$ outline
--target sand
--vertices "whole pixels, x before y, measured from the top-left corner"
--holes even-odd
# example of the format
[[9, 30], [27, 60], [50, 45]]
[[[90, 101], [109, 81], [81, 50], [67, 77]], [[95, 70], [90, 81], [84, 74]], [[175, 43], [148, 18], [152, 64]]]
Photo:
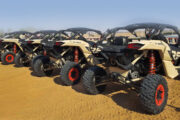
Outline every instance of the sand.
[[169, 90], [169, 97], [167, 105], [162, 113], [157, 115], [150, 115], [145, 113], [140, 104], [139, 99], [134, 92], [128, 91], [125, 87], [117, 85], [109, 85], [107, 89], [103, 94], [97, 95], [89, 95], [85, 92], [80, 83], [74, 86], [65, 86], [61, 83], [58, 75], [53, 77], [36, 77], [32, 71], [28, 67], [19, 68], [15, 68], [14, 65], [10, 65], [6, 66], [0, 65], [0, 120], [149, 120], [153, 119], [164, 120], [180, 120], [180, 80], [168, 80]]

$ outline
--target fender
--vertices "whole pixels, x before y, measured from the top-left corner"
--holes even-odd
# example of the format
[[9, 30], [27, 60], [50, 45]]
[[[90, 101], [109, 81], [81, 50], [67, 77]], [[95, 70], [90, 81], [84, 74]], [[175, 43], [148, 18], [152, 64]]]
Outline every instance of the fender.
[[20, 44], [19, 41], [19, 39], [3, 39], [3, 42], [6, 43], [14, 43], [18, 46], [21, 51], [23, 51], [23, 49]]
[[40, 44], [43, 39], [33, 39], [30, 41], [33, 41], [32, 44]]
[[64, 47], [68, 46], [69, 47], [78, 47], [82, 52], [88, 63], [88, 64], [93, 65], [99, 64], [99, 62], [92, 53], [89, 48], [92, 46], [87, 42], [80, 40], [63, 40], [65, 41], [60, 41], [64, 43], [60, 46]]

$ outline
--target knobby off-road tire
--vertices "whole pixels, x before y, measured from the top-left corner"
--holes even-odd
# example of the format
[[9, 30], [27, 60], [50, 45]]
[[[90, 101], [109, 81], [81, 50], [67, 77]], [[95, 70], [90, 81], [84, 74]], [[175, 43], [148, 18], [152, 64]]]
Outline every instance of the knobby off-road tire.
[[50, 60], [49, 57], [43, 56], [45, 57], [41, 57], [39, 58], [35, 61], [34, 62], [34, 71], [37, 75], [39, 77], [47, 76], [51, 76], [53, 72], [53, 69], [47, 70], [45, 70], [48, 65], [48, 68], [50, 64]]
[[2, 65], [3, 64], [5, 65], [12, 64], [14, 63], [15, 55], [13, 52], [9, 51], [8, 52], [4, 52], [1, 56]]
[[15, 65], [18, 67], [28, 66], [29, 64], [29, 62], [24, 63], [24, 60], [29, 58], [26, 58], [25, 54], [20, 53], [16, 55], [15, 60]]
[[103, 81], [101, 80], [104, 79], [106, 76], [107, 78], [107, 75], [104, 69], [100, 68], [101, 67], [93, 66], [95, 67], [91, 67], [85, 71], [85, 72], [82, 79], [83, 86], [87, 92], [94, 95], [104, 92], [106, 88], [106, 85], [95, 86]]
[[33, 71], [34, 69], [34, 64], [36, 61], [37, 60], [42, 57], [45, 57], [42, 55], [38, 55], [34, 57], [33, 58], [30, 63], [30, 67], [31, 67]]
[[82, 73], [80, 65], [74, 62], [71, 62], [70, 61], [66, 62], [66, 63], [62, 68], [60, 74], [61, 79], [64, 84], [68, 86], [73, 85], [79, 82], [81, 77], [81, 73]]
[[149, 75], [145, 77], [141, 84], [140, 91], [140, 99], [143, 107], [148, 113], [153, 114], [157, 114], [163, 111], [165, 106], [166, 106], [168, 97], [168, 88], [166, 80], [161, 76], [159, 75]]

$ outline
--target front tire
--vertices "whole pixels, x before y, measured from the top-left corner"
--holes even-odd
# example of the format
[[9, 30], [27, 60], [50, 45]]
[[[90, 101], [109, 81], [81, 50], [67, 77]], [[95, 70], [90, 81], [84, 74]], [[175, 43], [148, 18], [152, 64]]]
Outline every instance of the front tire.
[[50, 67], [50, 61], [49, 57], [43, 56], [45, 57], [41, 57], [34, 62], [34, 71], [37, 75], [38, 76], [40, 77], [45, 76], [51, 76], [53, 72], [53, 69], [49, 69]]
[[157, 114], [163, 111], [167, 103], [168, 95], [168, 88], [166, 80], [161, 76], [159, 75], [149, 75], [145, 77], [141, 84], [140, 93], [140, 99], [143, 107], [148, 113], [153, 114]]
[[4, 52], [1, 56], [2, 65], [3, 64], [5, 65], [12, 64], [14, 63], [15, 55], [13, 52], [9, 51], [8, 52]]
[[[106, 88], [106, 85], [105, 84], [103, 85], [100, 84], [103, 82], [103, 79], [106, 79], [107, 75], [104, 69], [97, 66], [93, 66], [95, 67], [92, 67], [86, 70], [86, 71], [83, 76], [82, 83], [83, 81], [83, 86], [87, 92], [94, 95], [104, 92]], [[98, 85], [99, 84], [101, 85]]]
[[60, 75], [61, 79], [64, 84], [69, 86], [75, 84], [79, 82], [81, 77], [81, 68], [78, 63], [68, 61], [62, 68], [61, 71]]

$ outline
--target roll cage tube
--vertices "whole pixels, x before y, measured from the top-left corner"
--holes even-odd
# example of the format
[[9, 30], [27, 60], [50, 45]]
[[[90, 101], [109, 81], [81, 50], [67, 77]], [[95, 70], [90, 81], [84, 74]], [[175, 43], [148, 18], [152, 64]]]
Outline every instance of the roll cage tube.
[[[166, 28], [167, 28], [171, 29], [175, 31], [175, 33], [177, 33], [179, 37], [179, 33], [178, 28], [172, 25], [167, 24], [153, 23], [136, 23], [138, 24], [134, 24], [126, 26], [126, 30], [127, 29], [131, 32], [133, 32], [137, 29], [145, 28], [144, 29], [150, 28], [155, 29], [158, 33], [158, 30], [160, 30], [159, 35], [163, 33], [161, 32]], [[154, 33], [152, 37], [151, 35], [151, 38], [154, 37], [155, 33]]]
[[[30, 39], [44, 39], [47, 35], [51, 36], [52, 34], [56, 34], [58, 32], [55, 30], [41, 30], [43, 31], [38, 31], [32, 34], [35, 35]], [[37, 37], [38, 34], [43, 34], [39, 37]]]
[[112, 38], [115, 39], [115, 37], [116, 33], [120, 30], [126, 30], [132, 34], [133, 36], [134, 34], [124, 27], [120, 27], [116, 29], [117, 30], [112, 31]]
[[19, 34], [17, 35], [24, 34], [33, 34], [31, 32], [23, 31], [15, 31], [17, 32], [5, 33], [5, 35], [12, 35]]
[[70, 28], [66, 30], [74, 33], [74, 35], [72, 37], [73, 40], [78, 34], [80, 38], [81, 37], [84, 41], [87, 41], [86, 38], [85, 39], [83, 35], [86, 34], [86, 33], [91, 31], [96, 33], [100, 35], [102, 38], [102, 34], [101, 31], [95, 30], [96, 29], [84, 28]]
[[49, 34], [49, 36], [45, 38], [42, 38], [44, 39], [40, 42], [44, 45], [47, 46], [55, 45], [57, 46], [61, 44], [63, 43], [58, 41], [64, 40], [66, 39], [61, 36], [64, 35], [68, 37], [70, 37], [64, 32], [67, 30], [60, 30], [58, 31], [57, 32], [53, 34]]
[[164, 28], [161, 32], [161, 34], [163, 30], [167, 28], [174, 30], [175, 34], [179, 35], [178, 36], [178, 41], [176, 45], [176, 47], [180, 46], [180, 35], [179, 31], [177, 27], [168, 27]]
[[[61, 36], [63, 35], [67, 37], [69, 37], [68, 34], [65, 33], [66, 30], [59, 30], [61, 31], [57, 31], [57, 32], [53, 34], [49, 34], [49, 37], [47, 38], [43, 38], [46, 39], [53, 39], [53, 38], [57, 40], [63, 40], [65, 39]], [[58, 37], [55, 36], [59, 35], [58, 36]]]
[[[106, 31], [108, 33], [106, 34], [101, 35], [103, 36], [102, 40], [99, 42], [103, 42], [101, 41], [106, 40], [108, 41], [113, 39], [114, 41], [116, 33], [120, 30], [126, 30], [131, 33], [133, 35], [135, 34], [133, 34], [127, 29], [124, 27], [115, 27], [117, 28], [109, 29]], [[110, 36], [110, 37], [108, 40], [107, 37]]]
[[[135, 30], [140, 29], [152, 29], [156, 30], [151, 34], [152, 35], [148, 38], [151, 39], [156, 36], [156, 35], [159, 31], [159, 36], [162, 36], [160, 35], [164, 36], [162, 33], [164, 29], [168, 28], [174, 30], [177, 35], [178, 33], [178, 45], [180, 45], [180, 34], [177, 27], [170, 25], [166, 24], [152, 23], [137, 23], [139, 24], [134, 24], [128, 25], [124, 27], [117, 27], [108, 31], [109, 33], [107, 36], [110, 34], [111, 34], [111, 38], [114, 39], [115, 37], [116, 32], [122, 29], [129, 31], [129, 32], [137, 37], [137, 35], [135, 34], [133, 34]], [[163, 40], [165, 40], [164, 37]], [[167, 42], [166, 40], [165, 42]]]
[[69, 37], [67, 33], [64, 32], [67, 30], [60, 30], [60, 32], [59, 30], [55, 36], [58, 34], [60, 34], [59, 37], [60, 40], [64, 40], [63, 39], [61, 35], [64, 35], [69, 38]]
[[17, 32], [6, 33], [4, 34], [4, 38], [15, 38], [19, 39], [19, 36], [22, 35], [28, 35], [26, 34], [32, 35], [32, 33], [31, 32], [23, 31], [15, 31]]
[[72, 33], [70, 37], [67, 33], [66, 34], [69, 38], [70, 39], [75, 39], [76, 36], [81, 36], [85, 39], [81, 34], [75, 31], [68, 30], [64, 30], [64, 34], [65, 32], [71, 32]]

